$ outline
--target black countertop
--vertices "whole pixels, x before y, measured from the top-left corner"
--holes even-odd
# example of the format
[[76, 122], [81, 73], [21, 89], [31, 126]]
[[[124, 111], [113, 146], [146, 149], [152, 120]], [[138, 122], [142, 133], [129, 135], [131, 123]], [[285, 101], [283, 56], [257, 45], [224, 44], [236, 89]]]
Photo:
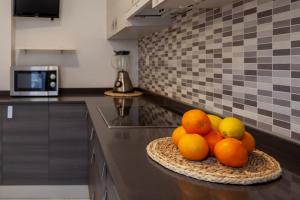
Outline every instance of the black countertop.
[[[283, 174], [280, 179], [269, 183], [246, 186], [239, 186], [218, 184], [195, 180], [175, 173], [164, 168], [150, 159], [147, 155], [145, 149], [148, 143], [157, 138], [170, 136], [173, 128], [108, 128], [97, 107], [113, 104], [113, 98], [109, 97], [101, 97], [79, 96], [75, 97], [69, 96], [70, 97], [50, 98], [20, 98], [0, 97], [0, 103], [16, 103], [20, 102], [24, 103], [41, 102], [70, 103], [86, 102], [87, 107], [98, 137], [108, 165], [109, 170], [115, 183], [120, 196], [122, 200], [188, 200], [212, 199], [215, 200], [246, 200], [255, 199], [259, 200], [266, 199], [299, 199], [300, 195], [300, 147], [296, 144], [252, 129], [248, 130], [253, 133], [256, 138], [258, 148], [268, 153], [277, 159], [280, 163], [283, 169]], [[184, 112], [188, 107], [168, 101], [159, 97], [152, 98], [149, 94], [143, 97], [135, 97], [135, 99], [141, 99], [154, 101], [160, 105], [172, 108], [177, 112]]]
[[[104, 97], [96, 100], [87, 99], [87, 105], [105, 156], [110, 170], [122, 200], [169, 200], [190, 199], [188, 200], [209, 199], [231, 200], [240, 199], [246, 200], [255, 199], [298, 199], [300, 195], [300, 150], [299, 146], [269, 135], [258, 135], [262, 132], [254, 132], [259, 148], [273, 156], [280, 162], [283, 169], [283, 175], [279, 180], [269, 183], [246, 186], [239, 186], [218, 184], [195, 180], [175, 173], [164, 168], [150, 159], [147, 155], [145, 149], [148, 143], [157, 138], [170, 136], [172, 128], [132, 128], [126, 129], [122, 128], [118, 129], [109, 129], [96, 108], [99, 105], [107, 105], [112, 103], [112, 98], [108, 97]], [[165, 102], [159, 101], [161, 105], [165, 106]]]

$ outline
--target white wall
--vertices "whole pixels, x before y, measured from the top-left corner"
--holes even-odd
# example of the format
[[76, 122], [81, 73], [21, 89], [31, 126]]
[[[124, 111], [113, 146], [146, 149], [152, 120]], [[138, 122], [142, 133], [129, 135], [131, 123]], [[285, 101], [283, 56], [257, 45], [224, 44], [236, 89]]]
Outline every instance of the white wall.
[[10, 78], [9, 71], [11, 64], [12, 56], [11, 52], [12, 44], [12, 32], [11, 11], [11, 2], [8, 0], [0, 0], [0, 90], [9, 90], [9, 82]]
[[66, 88], [103, 87], [112, 87], [117, 72], [111, 66], [111, 57], [113, 54], [113, 49], [126, 49], [130, 50], [133, 56], [133, 65], [130, 71], [131, 78], [136, 86], [138, 81], [137, 41], [117, 41], [111, 42], [106, 40], [106, 0], [61, 0], [61, 17], [52, 21], [48, 19], [38, 18], [15, 18], [15, 43], [16, 49], [21, 48], [76, 48], [76, 53], [70, 53], [60, 54], [60, 52], [30, 52], [16, 51], [16, 65], [59, 65], [61, 68], [61, 87]]

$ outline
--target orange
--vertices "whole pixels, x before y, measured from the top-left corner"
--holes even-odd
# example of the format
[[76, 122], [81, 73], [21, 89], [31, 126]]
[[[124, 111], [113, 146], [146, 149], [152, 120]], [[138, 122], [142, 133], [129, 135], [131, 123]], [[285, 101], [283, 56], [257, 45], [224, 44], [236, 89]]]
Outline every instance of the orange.
[[202, 111], [197, 109], [195, 109], [185, 112], [182, 118], [182, 125], [188, 133], [195, 133], [200, 135], [204, 135], [208, 134], [211, 129], [211, 123], [206, 113]]
[[179, 141], [178, 146], [180, 152], [182, 156], [190, 160], [197, 161], [199, 161], [204, 159], [207, 157], [209, 150], [208, 144], [207, 143], [205, 139], [201, 136], [197, 134], [184, 134]]
[[247, 163], [248, 159], [248, 153], [242, 142], [236, 139], [232, 138], [225, 138], [216, 144], [214, 149], [214, 153], [219, 162], [227, 166], [234, 167], [242, 167]]
[[177, 127], [173, 132], [172, 135], [172, 140], [175, 145], [178, 146], [178, 143], [182, 135], [183, 136], [184, 134], [188, 134], [187, 133], [185, 130], [182, 126]]
[[242, 139], [241, 140], [241, 141], [247, 150], [249, 154], [250, 153], [255, 149], [256, 143], [254, 138], [250, 133], [246, 132], [245, 133]]
[[217, 131], [214, 130], [212, 131], [204, 137], [206, 140], [208, 144], [209, 148], [210, 155], [213, 156], [214, 154], [214, 148], [216, 144], [217, 143], [223, 139], [222, 135]]

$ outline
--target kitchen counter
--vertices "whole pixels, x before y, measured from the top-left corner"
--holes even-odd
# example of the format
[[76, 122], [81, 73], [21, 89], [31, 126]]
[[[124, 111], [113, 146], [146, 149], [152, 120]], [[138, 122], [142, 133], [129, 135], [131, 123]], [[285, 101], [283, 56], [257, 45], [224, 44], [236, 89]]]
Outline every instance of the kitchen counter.
[[[234, 200], [241, 199], [246, 200], [254, 199], [258, 200], [263, 199], [298, 199], [300, 195], [300, 146], [291, 142], [252, 129], [248, 129], [256, 138], [258, 148], [268, 153], [274, 157], [280, 162], [283, 169], [283, 174], [280, 179], [269, 183], [246, 186], [239, 186], [218, 184], [195, 180], [175, 173], [164, 168], [150, 159], [147, 155], [145, 149], [148, 143], [157, 138], [170, 136], [173, 128], [108, 128], [98, 109], [99, 105], [106, 105], [113, 104], [113, 98], [98, 96], [94, 97], [88, 96], [67, 96], [65, 97], [40, 99], [34, 98], [20, 98], [0, 97], [0, 103], [33, 102], [68, 102], [68, 103], [85, 101], [99, 140], [110, 172], [114, 181], [121, 200], [172, 200], [187, 199], [192, 200], [207, 199]], [[141, 99], [150, 100], [173, 109], [179, 113], [184, 112], [188, 107], [157, 97], [148, 95], [141, 97], [136, 97], [135, 100]]]
[[[105, 97], [95, 100], [87, 99], [87, 105], [104, 153], [108, 166], [116, 185], [122, 200], [153, 200], [200, 199], [226, 199], [230, 200], [245, 199], [297, 199], [300, 195], [300, 147], [269, 135], [259, 136], [260, 132], [253, 133], [257, 139], [258, 147], [273, 156], [280, 162], [283, 169], [283, 176], [278, 180], [270, 183], [260, 184], [249, 186], [239, 186], [218, 184], [195, 180], [175, 173], [164, 168], [150, 159], [147, 155], [145, 149], [148, 143], [157, 138], [170, 136], [172, 129], [168, 128], [153, 128], [109, 129], [96, 108], [100, 104], [111, 104], [111, 97]], [[160, 104], [166, 105], [166, 102], [160, 101]], [[179, 106], [176, 111], [180, 111]]]

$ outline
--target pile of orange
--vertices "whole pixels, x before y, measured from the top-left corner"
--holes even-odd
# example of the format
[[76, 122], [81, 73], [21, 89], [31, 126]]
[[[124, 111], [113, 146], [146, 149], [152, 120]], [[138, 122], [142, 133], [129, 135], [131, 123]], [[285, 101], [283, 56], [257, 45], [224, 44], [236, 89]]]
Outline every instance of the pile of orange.
[[195, 161], [200, 161], [205, 159], [209, 156], [215, 156], [217, 160], [225, 166], [236, 167], [243, 167], [248, 161], [248, 156], [255, 148], [255, 139], [250, 133], [246, 132], [243, 122], [236, 118], [232, 117], [228, 117], [223, 119], [214, 115], [208, 115], [204, 112], [198, 109], [193, 109], [183, 114], [181, 126], [175, 129], [172, 134], [172, 141], [178, 148], [181, 155], [187, 159]]

